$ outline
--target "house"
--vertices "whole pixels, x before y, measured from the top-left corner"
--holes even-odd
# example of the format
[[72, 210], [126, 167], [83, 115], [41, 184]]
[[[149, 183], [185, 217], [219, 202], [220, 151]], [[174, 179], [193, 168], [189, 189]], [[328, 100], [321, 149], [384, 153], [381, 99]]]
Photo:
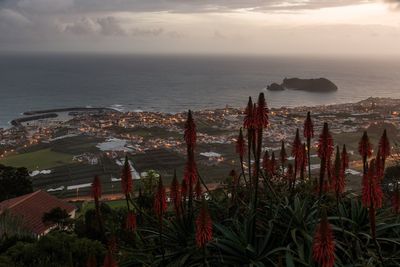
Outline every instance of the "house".
[[37, 237], [40, 237], [47, 234], [55, 225], [45, 225], [42, 221], [43, 215], [53, 209], [58, 207], [65, 210], [69, 214], [71, 218], [75, 218], [75, 215], [77, 208], [73, 205], [47, 193], [44, 191], [39, 190], [32, 193], [6, 200], [0, 203], [0, 214], [6, 211], [11, 215], [20, 218], [23, 227]]

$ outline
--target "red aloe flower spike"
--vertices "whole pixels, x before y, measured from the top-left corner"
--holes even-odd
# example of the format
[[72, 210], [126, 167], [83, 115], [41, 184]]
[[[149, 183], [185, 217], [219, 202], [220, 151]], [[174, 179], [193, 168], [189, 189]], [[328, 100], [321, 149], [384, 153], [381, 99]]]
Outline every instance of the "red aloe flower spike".
[[314, 126], [311, 117], [310, 112], [308, 112], [307, 115], [307, 117], [304, 123], [304, 131], [303, 133], [305, 138], [314, 138]]
[[299, 158], [300, 172], [300, 176], [301, 180], [304, 180], [304, 174], [307, 167], [308, 161], [307, 154], [307, 150], [306, 145], [307, 144], [303, 143], [301, 157]]
[[97, 174], [94, 178], [91, 189], [92, 189], [92, 196], [96, 202], [97, 201], [101, 198], [102, 191], [102, 188], [100, 178]]
[[128, 195], [132, 192], [133, 188], [133, 184], [131, 168], [129, 162], [128, 158], [126, 155], [122, 172], [121, 179], [121, 187], [124, 195]]
[[342, 164], [340, 156], [341, 156], [339, 146], [337, 146], [336, 151], [336, 155], [332, 172], [333, 173], [332, 180], [333, 181], [332, 186], [337, 198], [338, 198], [340, 194], [344, 192], [344, 188], [345, 186], [344, 181], [344, 177], [341, 170], [342, 168], [341, 166]]
[[379, 144], [379, 149], [381, 156], [383, 160], [383, 163], [391, 154], [391, 149], [389, 140], [387, 134], [387, 130], [385, 129], [380, 139]]
[[252, 108], [253, 114], [253, 128], [256, 129], [257, 127], [257, 112], [258, 110], [257, 103], [253, 103], [253, 110]]
[[393, 193], [391, 201], [392, 201], [392, 211], [397, 214], [400, 213], [400, 192], [398, 184], [397, 184]]
[[245, 176], [244, 163], [243, 165], [244, 159], [244, 155], [246, 151], [244, 138], [242, 128], [240, 128], [240, 130], [236, 145], [236, 153], [238, 153], [239, 154], [240, 164], [241, 169], [244, 180], [247, 185], [246, 177]]
[[328, 175], [329, 177], [330, 169], [330, 163], [332, 154], [334, 149], [333, 144], [333, 140], [332, 136], [329, 131], [328, 123], [324, 123], [323, 129], [321, 135], [319, 136], [318, 149], [318, 155], [321, 160], [320, 174], [319, 181], [319, 197], [321, 197], [324, 190], [325, 182], [325, 173], [328, 169]]
[[114, 258], [113, 253], [109, 250], [108, 250], [105, 256], [104, 260], [103, 267], [118, 267], [118, 264]]
[[170, 190], [170, 197], [174, 205], [174, 209], [176, 214], [179, 215], [181, 214], [181, 206], [182, 200], [180, 186], [178, 180], [177, 181], [176, 171], [174, 171], [174, 175], [173, 179], [171, 183]]
[[368, 131], [364, 131], [363, 135], [359, 143], [359, 152], [362, 157], [371, 157], [372, 153], [372, 146], [369, 140], [369, 138], [367, 132]]
[[311, 178], [311, 139], [314, 138], [314, 126], [312, 121], [310, 112], [308, 112], [307, 115], [307, 117], [304, 123], [304, 127], [303, 134], [306, 139], [307, 143], [307, 150], [308, 168], [308, 175], [310, 180]]
[[385, 129], [380, 139], [379, 144], [378, 153], [380, 154], [381, 160], [379, 171], [379, 175], [383, 180], [385, 170], [386, 160], [391, 154], [391, 148], [389, 140], [387, 134], [387, 130]]
[[324, 158], [326, 159], [331, 158], [334, 148], [333, 145], [333, 139], [331, 134], [327, 123], [324, 123], [323, 130], [319, 138], [318, 149], [318, 155], [320, 158]]
[[335, 253], [334, 255], [335, 247], [335, 242], [331, 225], [329, 223], [325, 211], [324, 211], [320, 222], [317, 227], [313, 240], [313, 259], [319, 266], [324, 267], [333, 267], [335, 262]]
[[91, 254], [90, 255], [87, 260], [86, 265], [86, 267], [97, 267], [97, 260], [95, 256], [96, 255]]
[[381, 180], [383, 179], [384, 173], [384, 168], [383, 163], [384, 165], [384, 160], [382, 156], [381, 157], [381, 153], [380, 149], [378, 149], [376, 159], [376, 174], [378, 179]]
[[197, 137], [196, 132], [196, 125], [193, 118], [191, 109], [188, 112], [188, 116], [184, 126], [184, 139], [187, 145], [193, 147], [195, 146]]
[[160, 175], [158, 186], [158, 188], [154, 198], [154, 206], [153, 204], [154, 211], [157, 216], [159, 219], [160, 221], [167, 208], [166, 192], [163, 185], [161, 176]]
[[296, 177], [299, 170], [299, 167], [301, 163], [302, 148], [302, 144], [300, 138], [299, 130], [297, 127], [296, 134], [296, 135], [292, 145], [292, 155], [294, 158], [294, 182], [295, 184]]
[[[198, 177], [197, 172], [197, 165], [193, 157], [189, 157], [185, 167], [184, 174], [184, 180], [186, 180], [187, 187], [188, 186], [193, 185], [197, 182]], [[190, 188], [188, 188], [189, 190], [190, 192]]]
[[188, 206], [189, 214], [193, 214], [193, 188], [197, 181], [197, 176], [198, 176], [196, 164], [194, 154], [194, 149], [196, 142], [196, 126], [192, 116], [192, 113], [189, 109], [188, 116], [185, 126], [184, 138], [186, 142], [187, 146], [187, 160], [184, 172], [184, 178], [186, 182], [188, 189], [189, 195], [188, 202]]
[[284, 140], [281, 140], [281, 145], [280, 156], [280, 160], [282, 169], [282, 173], [284, 173], [285, 164], [287, 160], [287, 152], [286, 152]]
[[240, 128], [240, 130], [238, 138], [236, 144], [236, 153], [238, 153], [241, 159], [242, 161], [246, 150], [245, 145], [245, 141], [243, 135], [242, 128]]
[[292, 156], [296, 158], [297, 157], [302, 154], [302, 144], [300, 138], [299, 130], [297, 127], [296, 134], [296, 135], [292, 145]]
[[270, 159], [268, 151], [266, 150], [263, 157], [262, 166], [265, 172], [269, 174], [270, 163]]
[[200, 183], [200, 179], [198, 179], [196, 184], [195, 187], [195, 195], [196, 199], [200, 200], [202, 196], [202, 187]]
[[368, 172], [364, 175], [363, 180], [362, 196], [362, 200], [364, 207], [368, 208], [370, 220], [371, 234], [372, 238], [376, 243], [376, 208], [382, 207], [382, 203], [383, 193], [381, 188], [379, 178], [377, 177], [376, 162], [374, 158], [370, 162]]
[[91, 188], [93, 199], [94, 197], [95, 207], [95, 214], [97, 218], [97, 219], [101, 234], [104, 236], [105, 231], [104, 230], [103, 220], [102, 219], [100, 207], [100, 203], [99, 201], [101, 197], [102, 191], [101, 181], [99, 176], [97, 174], [94, 178]]
[[137, 226], [136, 214], [132, 211], [129, 211], [127, 215], [126, 221], [126, 225], [125, 225], [127, 230], [133, 232], [136, 230]]
[[372, 146], [369, 140], [369, 139], [368, 135], [366, 131], [364, 131], [363, 135], [359, 143], [359, 145], [358, 150], [362, 158], [363, 162], [363, 173], [366, 173], [367, 171], [367, 166], [368, 162], [367, 161], [370, 156], [371, 158], [372, 152]]
[[212, 221], [208, 211], [208, 209], [205, 201], [203, 199], [203, 203], [198, 215], [196, 219], [196, 243], [199, 248], [204, 248], [208, 242], [212, 241], [213, 232], [212, 225]]
[[362, 196], [362, 200], [364, 207], [369, 208], [373, 207], [374, 208], [381, 208], [382, 206], [382, 202], [383, 194], [379, 179], [378, 179], [376, 171], [376, 160], [372, 158], [369, 165], [368, 172], [364, 175], [363, 180]]
[[340, 178], [341, 188], [343, 189], [341, 193], [343, 193], [345, 189], [346, 179], [346, 171], [349, 167], [349, 157], [347, 152], [346, 145], [343, 145], [343, 146], [340, 158], [341, 158], [340, 169]]
[[245, 114], [243, 126], [246, 129], [252, 129], [254, 125], [254, 120], [253, 103], [251, 97], [249, 97], [248, 103], [245, 112]]
[[253, 110], [252, 108], [253, 114], [253, 121], [252, 125], [253, 123], [252, 129], [254, 130], [252, 134], [253, 134], [252, 139], [252, 140], [254, 144], [253, 146], [255, 147], [255, 143], [256, 145], [258, 141], [258, 131], [255, 130], [257, 126], [256, 118], [257, 114], [257, 106], [255, 102], [253, 105]]
[[258, 99], [257, 107], [256, 112], [255, 120], [256, 128], [259, 129], [265, 128], [268, 127], [269, 123], [269, 119], [268, 114], [269, 111], [267, 107], [267, 102], [266, 104], [264, 93], [260, 93]]

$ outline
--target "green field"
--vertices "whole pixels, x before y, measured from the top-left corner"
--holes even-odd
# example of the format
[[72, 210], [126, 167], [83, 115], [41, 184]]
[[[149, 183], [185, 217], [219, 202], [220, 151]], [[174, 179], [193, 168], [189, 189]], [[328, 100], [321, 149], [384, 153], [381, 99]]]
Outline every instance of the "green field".
[[5, 158], [0, 160], [0, 164], [16, 167], [25, 167], [30, 170], [34, 170], [38, 169], [40, 170], [52, 168], [63, 165], [67, 164], [72, 163], [72, 155], [53, 151], [49, 148], [46, 149], [44, 149], [28, 153], [11, 155]]
[[[114, 208], [118, 208], [125, 207], [126, 205], [126, 200], [124, 199], [120, 200], [116, 200], [104, 201], [101, 201], [109, 206], [109, 207]], [[85, 203], [85, 210], [90, 209], [94, 209], [94, 201], [90, 201]]]

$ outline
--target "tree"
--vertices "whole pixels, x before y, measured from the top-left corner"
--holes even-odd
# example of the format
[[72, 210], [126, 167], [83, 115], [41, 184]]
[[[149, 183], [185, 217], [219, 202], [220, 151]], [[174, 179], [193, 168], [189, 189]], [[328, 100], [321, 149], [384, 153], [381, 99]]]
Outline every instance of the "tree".
[[26, 237], [31, 236], [31, 233], [24, 226], [22, 221], [20, 217], [14, 216], [8, 211], [6, 210], [0, 214], [0, 237], [1, 239], [5, 239], [13, 237]]
[[397, 165], [391, 166], [386, 168], [384, 178], [382, 182], [382, 185], [384, 193], [388, 195], [392, 192], [395, 187], [395, 185], [398, 185], [400, 181], [400, 165], [396, 164]]
[[33, 192], [32, 183], [29, 176], [28, 170], [25, 168], [17, 168], [6, 166], [0, 164], [0, 201], [16, 197]]
[[14, 264], [10, 266], [53, 267], [86, 266], [87, 259], [91, 256], [95, 256], [100, 261], [104, 256], [104, 247], [100, 242], [84, 238], [79, 238], [74, 235], [62, 232], [53, 232], [43, 237], [36, 242], [19, 242], [8, 250], [3, 254]]
[[42, 222], [47, 225], [55, 225], [56, 229], [63, 230], [70, 228], [72, 225], [72, 220], [66, 210], [59, 207], [55, 207], [57, 208], [53, 208], [50, 212], [44, 213], [42, 218]]
[[146, 195], [152, 195], [155, 191], [157, 187], [158, 183], [159, 174], [154, 170], [148, 170], [147, 172], [147, 176], [143, 177], [141, 180], [143, 187], [143, 193]]

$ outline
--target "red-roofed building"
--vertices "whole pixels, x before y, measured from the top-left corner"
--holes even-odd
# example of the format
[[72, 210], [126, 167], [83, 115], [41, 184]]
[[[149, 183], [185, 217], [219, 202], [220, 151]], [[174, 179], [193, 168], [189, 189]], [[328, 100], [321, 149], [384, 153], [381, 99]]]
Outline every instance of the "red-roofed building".
[[58, 207], [65, 210], [69, 214], [71, 218], [75, 217], [76, 208], [75, 206], [64, 201], [43, 191], [39, 190], [38, 191], [18, 197], [6, 200], [0, 203], [0, 214], [6, 211], [11, 215], [20, 218], [24, 227], [34, 235], [38, 237], [45, 235], [55, 226], [53, 225], [45, 225], [42, 221], [43, 215], [53, 209]]

